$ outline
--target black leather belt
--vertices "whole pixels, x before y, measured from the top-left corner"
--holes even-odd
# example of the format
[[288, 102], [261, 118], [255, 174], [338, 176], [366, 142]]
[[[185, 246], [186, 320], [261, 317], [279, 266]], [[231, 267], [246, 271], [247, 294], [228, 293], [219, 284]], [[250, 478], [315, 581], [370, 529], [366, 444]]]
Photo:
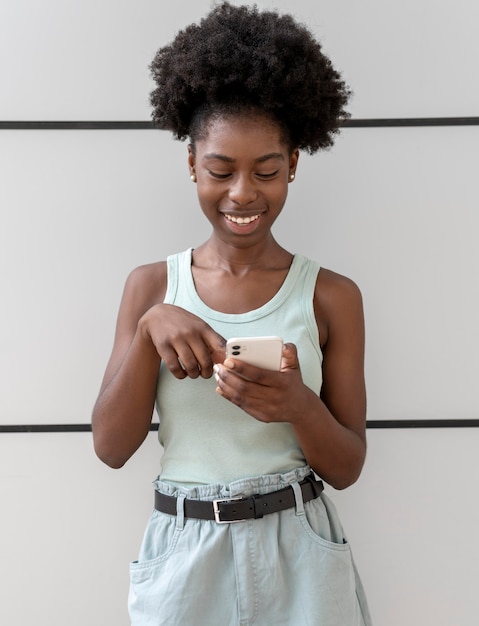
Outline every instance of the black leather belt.
[[[184, 517], [216, 521], [218, 523], [229, 523], [261, 518], [265, 515], [287, 509], [295, 506], [295, 498], [293, 488], [289, 486], [267, 494], [258, 494], [242, 498], [228, 498], [205, 501], [190, 499], [184, 499]], [[312, 474], [299, 483], [303, 497], [303, 501], [307, 502], [319, 496], [324, 489], [322, 481], [317, 481]], [[177, 498], [155, 491], [155, 508], [160, 511], [172, 515], [177, 515]]]

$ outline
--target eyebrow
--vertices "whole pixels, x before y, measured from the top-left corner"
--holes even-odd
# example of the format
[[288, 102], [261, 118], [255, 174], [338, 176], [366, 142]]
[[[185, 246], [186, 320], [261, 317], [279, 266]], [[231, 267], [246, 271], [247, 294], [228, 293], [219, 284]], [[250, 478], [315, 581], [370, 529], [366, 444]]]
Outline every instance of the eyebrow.
[[[279, 159], [284, 161], [284, 155], [280, 153], [272, 152], [274, 153], [269, 153], [255, 159], [255, 163], [262, 163], [269, 160], [274, 159]], [[217, 153], [209, 153], [204, 156], [204, 158], [210, 160], [215, 159], [220, 160], [227, 163], [235, 163], [236, 159]]]

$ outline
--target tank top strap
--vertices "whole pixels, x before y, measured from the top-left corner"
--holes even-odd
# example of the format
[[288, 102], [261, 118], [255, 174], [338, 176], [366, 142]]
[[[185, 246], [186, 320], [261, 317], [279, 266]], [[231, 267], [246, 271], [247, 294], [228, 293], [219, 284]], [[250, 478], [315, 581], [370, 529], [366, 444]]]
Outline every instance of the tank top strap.
[[300, 270], [300, 275], [298, 278], [298, 282], [302, 287], [300, 300], [302, 308], [302, 312], [305, 320], [306, 326], [314, 343], [319, 343], [318, 329], [315, 317], [313, 302], [320, 265], [317, 261], [312, 260], [305, 257], [301, 257]]
[[316, 284], [318, 273], [320, 269], [320, 264], [316, 261], [305, 257], [301, 255], [295, 254], [296, 261], [295, 265], [297, 273], [293, 278], [295, 282], [299, 281], [302, 286], [302, 292], [305, 294], [314, 293], [314, 291]]
[[187, 275], [190, 270], [192, 249], [191, 248], [183, 252], [171, 255], [167, 257], [167, 288], [164, 300], [164, 303], [171, 304], [175, 302], [180, 284], [185, 284], [184, 276]]

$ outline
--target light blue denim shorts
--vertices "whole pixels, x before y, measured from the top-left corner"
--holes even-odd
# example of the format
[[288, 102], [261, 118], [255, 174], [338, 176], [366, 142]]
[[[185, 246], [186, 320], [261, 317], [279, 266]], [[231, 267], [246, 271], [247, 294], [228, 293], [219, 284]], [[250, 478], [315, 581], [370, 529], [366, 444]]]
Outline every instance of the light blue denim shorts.
[[316, 499], [303, 504], [300, 488], [294, 487], [296, 502], [295, 507], [256, 519], [226, 524], [184, 517], [182, 504], [185, 497], [207, 500], [267, 493], [291, 485], [296, 485], [312, 471], [307, 466], [284, 474], [275, 474], [239, 480], [227, 485], [206, 485], [184, 490], [157, 480], [155, 489], [178, 498], [177, 516], [169, 515], [154, 510], [148, 523], [138, 559], [130, 564], [130, 578], [129, 609], [132, 626], [370, 626], [371, 622], [363, 589], [356, 570], [349, 545], [345, 537], [335, 508], [324, 492]]

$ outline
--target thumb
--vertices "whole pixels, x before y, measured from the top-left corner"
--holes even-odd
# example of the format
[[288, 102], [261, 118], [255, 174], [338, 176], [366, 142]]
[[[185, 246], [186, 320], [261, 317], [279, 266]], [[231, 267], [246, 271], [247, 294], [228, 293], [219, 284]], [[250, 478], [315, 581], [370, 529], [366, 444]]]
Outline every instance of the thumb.
[[296, 346], [292, 343], [286, 343], [283, 347], [281, 366], [281, 371], [288, 369], [300, 369]]

